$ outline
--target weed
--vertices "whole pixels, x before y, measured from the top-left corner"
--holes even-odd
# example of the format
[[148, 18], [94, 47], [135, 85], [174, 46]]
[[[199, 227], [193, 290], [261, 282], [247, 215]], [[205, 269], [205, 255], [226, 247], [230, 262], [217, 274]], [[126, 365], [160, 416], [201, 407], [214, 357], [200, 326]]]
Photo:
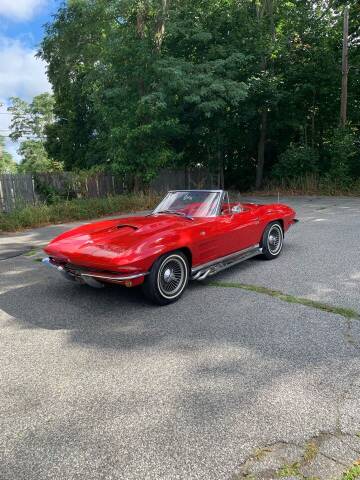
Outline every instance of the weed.
[[271, 449], [267, 447], [262, 447], [264, 448], [259, 448], [255, 450], [253, 457], [255, 460], [259, 461], [266, 457], [267, 454], [271, 452]]
[[151, 194], [125, 195], [111, 196], [104, 198], [78, 199], [67, 201], [62, 201], [48, 205], [44, 203], [38, 203], [37, 205], [20, 208], [9, 213], [0, 213], [0, 231], [10, 232], [11, 231], [17, 231], [32, 227], [37, 227], [42, 225], [59, 223], [78, 220], [91, 219], [116, 213], [124, 213], [150, 209], [154, 207], [160, 199], [156, 196]]
[[256, 478], [253, 474], [249, 473], [243, 473], [245, 474], [240, 474], [240, 476], [236, 474], [231, 477], [231, 480], [256, 480]]
[[211, 286], [229, 288], [236, 288], [263, 294], [277, 298], [288, 303], [299, 304], [331, 313], [340, 315], [348, 319], [360, 319], [360, 314], [354, 310], [342, 307], [338, 307], [324, 303], [304, 298], [282, 293], [281, 291], [275, 290], [260, 286], [231, 282], [224, 282], [221, 281], [217, 282], [210, 282], [209, 285]]
[[317, 455], [319, 450], [319, 446], [313, 441], [309, 441], [305, 446], [305, 449], [304, 453], [303, 458], [306, 463], [308, 463], [315, 459]]
[[35, 255], [37, 252], [37, 250], [36, 249], [32, 249], [28, 251], [23, 255], [26, 256], [27, 256], [27, 257]]
[[300, 474], [300, 462], [296, 462], [291, 464], [282, 466], [277, 472], [277, 476], [280, 478], [285, 477], [295, 476], [299, 476]]
[[349, 468], [346, 472], [343, 473], [341, 480], [357, 480], [360, 476], [360, 461], [356, 462], [355, 462], [353, 466]]

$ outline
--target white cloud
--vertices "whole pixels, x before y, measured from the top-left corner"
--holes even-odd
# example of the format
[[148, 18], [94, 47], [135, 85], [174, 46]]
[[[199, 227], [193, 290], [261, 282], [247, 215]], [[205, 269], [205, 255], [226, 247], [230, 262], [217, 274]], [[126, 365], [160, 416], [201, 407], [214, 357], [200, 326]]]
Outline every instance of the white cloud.
[[22, 21], [31, 19], [38, 11], [42, 7], [47, 3], [47, 0], [0, 0], [0, 15], [16, 21]]
[[[42, 60], [35, 57], [36, 51], [28, 48], [18, 40], [11, 39], [7, 37], [0, 37], [0, 103], [5, 105], [0, 108], [0, 112], [5, 113], [9, 101], [9, 97], [14, 96], [18, 96], [30, 102], [34, 96], [44, 92], [51, 92], [51, 87], [46, 76], [46, 65]], [[6, 135], [11, 121], [10, 115], [0, 113], [0, 135]], [[7, 142], [9, 149], [14, 154], [19, 145], [11, 144]], [[0, 0], [1, 7], [4, 0]]]
[[11, 39], [6, 37], [0, 37], [0, 96], [4, 98], [16, 95], [30, 99], [35, 95], [47, 91], [52, 91], [46, 76], [46, 66], [43, 61], [35, 57], [36, 51], [25, 46], [18, 40]]

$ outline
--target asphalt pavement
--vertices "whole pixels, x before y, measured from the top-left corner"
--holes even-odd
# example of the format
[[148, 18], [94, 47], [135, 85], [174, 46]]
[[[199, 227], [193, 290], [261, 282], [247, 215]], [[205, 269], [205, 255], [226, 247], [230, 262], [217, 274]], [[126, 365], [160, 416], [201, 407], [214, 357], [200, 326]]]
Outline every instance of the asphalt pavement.
[[[221, 480], [293, 478], [339, 479], [360, 457], [360, 320], [299, 304], [254, 291], [213, 286], [209, 283], [193, 283], [180, 301], [167, 307], [156, 307], [147, 303], [139, 290], [112, 286], [101, 290], [71, 284], [40, 264], [41, 246], [55, 235], [69, 228], [69, 224], [42, 228], [14, 235], [0, 236], [0, 480], [7, 480], [136, 480]], [[275, 261], [252, 259], [218, 275], [216, 281], [282, 291], [290, 299], [307, 298], [339, 309], [344, 307], [360, 313], [360, 198], [280, 198], [297, 210], [300, 221], [288, 234], [283, 254]], [[262, 197], [261, 202], [271, 203], [274, 199]]]

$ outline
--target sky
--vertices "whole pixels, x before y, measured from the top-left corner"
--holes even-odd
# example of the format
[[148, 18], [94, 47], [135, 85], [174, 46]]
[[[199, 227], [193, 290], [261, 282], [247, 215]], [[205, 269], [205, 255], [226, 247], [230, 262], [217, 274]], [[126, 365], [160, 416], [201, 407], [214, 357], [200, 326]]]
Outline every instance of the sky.
[[[4, 104], [0, 108], [0, 135], [8, 136], [11, 117], [7, 112], [10, 96], [18, 96], [29, 101], [36, 95], [45, 92], [51, 92], [51, 88], [46, 75], [46, 64], [41, 60], [34, 57], [43, 36], [43, 25], [50, 21], [52, 16], [63, 2], [59, 0], [0, 0], [0, 104]], [[6, 143], [6, 149], [19, 161], [17, 153], [18, 144], [12, 142], [8, 137]]]

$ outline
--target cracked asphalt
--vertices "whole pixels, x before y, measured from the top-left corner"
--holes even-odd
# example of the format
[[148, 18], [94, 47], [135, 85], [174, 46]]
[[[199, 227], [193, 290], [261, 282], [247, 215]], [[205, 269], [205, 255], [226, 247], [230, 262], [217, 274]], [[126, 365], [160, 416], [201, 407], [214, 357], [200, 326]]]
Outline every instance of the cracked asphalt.
[[[162, 308], [148, 305], [139, 291], [112, 287], [96, 290], [67, 283], [36, 261], [40, 254], [40, 246], [70, 225], [59, 225], [0, 237], [0, 480], [100, 480], [220, 480], [294, 478], [338, 479], [360, 456], [360, 321], [284, 301], [254, 292], [193, 283], [179, 303]], [[280, 198], [295, 208], [301, 222], [288, 233], [283, 254], [275, 261], [251, 260], [218, 275], [217, 280], [264, 286], [290, 294], [360, 311], [360, 198]], [[315, 444], [313, 458], [307, 458], [307, 444]], [[262, 197], [261, 202], [269, 203], [275, 199]]]

